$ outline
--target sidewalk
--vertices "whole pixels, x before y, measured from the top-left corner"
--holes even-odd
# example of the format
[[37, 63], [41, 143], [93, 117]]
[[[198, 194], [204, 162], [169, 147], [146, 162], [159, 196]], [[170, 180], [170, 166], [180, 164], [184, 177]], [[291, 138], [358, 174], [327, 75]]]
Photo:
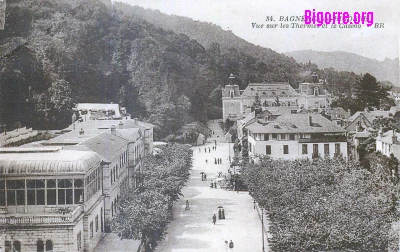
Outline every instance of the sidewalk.
[[[197, 147], [193, 147], [194, 153], [194, 161], [190, 179], [187, 186], [183, 190], [184, 197], [174, 204], [173, 214], [174, 220], [168, 225], [168, 233], [164, 240], [160, 242], [157, 247], [157, 251], [168, 252], [190, 252], [194, 251], [215, 252], [233, 251], [246, 252], [253, 252], [262, 251], [262, 229], [260, 220], [257, 212], [254, 208], [253, 200], [247, 192], [241, 192], [239, 193], [219, 188], [210, 188], [211, 180], [215, 181], [216, 176], [219, 171], [226, 174], [229, 167], [228, 156], [228, 143], [222, 143], [217, 145], [217, 150], [208, 153], [208, 147], [212, 148], [213, 144]], [[226, 220], [218, 220], [218, 206], [224, 206]], [[223, 161], [223, 165], [214, 165], [214, 157], [220, 157]], [[234, 249], [227, 249], [225, 242], [232, 240], [235, 246]], [[201, 176], [200, 172], [206, 172], [208, 181], [201, 181]], [[216, 225], [212, 225], [212, 215], [216, 213], [217, 219]], [[190, 210], [185, 211], [185, 202], [187, 199], [190, 204]], [[267, 241], [265, 235], [265, 246], [267, 249]], [[203, 153], [206, 146], [207, 153]], [[208, 159], [208, 165], [204, 160]]]

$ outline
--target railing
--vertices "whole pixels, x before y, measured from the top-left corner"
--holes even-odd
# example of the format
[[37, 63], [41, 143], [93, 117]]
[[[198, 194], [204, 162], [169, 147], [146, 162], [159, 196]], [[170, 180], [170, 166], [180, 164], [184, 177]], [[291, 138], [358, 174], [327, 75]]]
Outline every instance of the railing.
[[59, 224], [72, 223], [82, 214], [83, 210], [84, 209], [80, 206], [79, 206], [71, 213], [63, 215], [14, 215], [10, 216], [0, 217], [0, 224], [16, 225], [23, 224]]

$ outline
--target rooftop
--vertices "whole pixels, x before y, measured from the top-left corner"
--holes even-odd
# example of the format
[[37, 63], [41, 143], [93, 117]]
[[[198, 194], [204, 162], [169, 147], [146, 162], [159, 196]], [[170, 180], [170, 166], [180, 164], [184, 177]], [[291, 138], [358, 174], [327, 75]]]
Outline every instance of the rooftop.
[[[289, 115], [284, 115], [280, 116], [274, 120], [268, 121], [257, 120], [257, 121], [245, 127], [254, 133], [345, 133], [345, 129], [342, 128], [335, 123], [331, 121], [319, 114], [291, 114]], [[309, 124], [309, 119], [311, 116], [311, 127]]]
[[299, 94], [291, 87], [289, 83], [285, 82], [281, 82], [283, 83], [250, 83], [246, 88], [243, 93], [243, 96], [250, 96], [252, 97], [256, 95], [257, 92], [260, 97], [267, 96], [271, 96], [276, 97], [277, 95], [280, 96], [298, 96]]
[[4, 175], [9, 174], [17, 174], [21, 175], [28, 174], [51, 174], [74, 173], [84, 173], [88, 170], [101, 162], [102, 160], [101, 156], [92, 151], [65, 150], [60, 148], [46, 148], [36, 148], [2, 148], [0, 154], [0, 174]]

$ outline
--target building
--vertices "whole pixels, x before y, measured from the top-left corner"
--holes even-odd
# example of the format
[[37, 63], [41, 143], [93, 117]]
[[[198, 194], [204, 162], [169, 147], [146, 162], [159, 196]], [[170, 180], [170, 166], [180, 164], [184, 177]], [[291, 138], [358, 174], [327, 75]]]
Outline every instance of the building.
[[393, 130], [387, 131], [388, 132], [383, 132], [380, 130], [377, 137], [376, 138], [376, 151], [380, 151], [383, 155], [390, 157], [392, 153], [396, 159], [400, 160], [400, 133], [398, 133]]
[[65, 150], [61, 148], [48, 147], [44, 148], [6, 148], [0, 149], [0, 171], [2, 178], [0, 182], [0, 247], [7, 251], [90, 251], [95, 247], [104, 231], [104, 202], [102, 178], [102, 157], [94, 152], [90, 151]]
[[283, 115], [276, 118], [262, 117], [256, 115], [256, 120], [252, 123], [248, 124], [244, 127], [244, 131], [247, 136], [249, 156], [266, 155], [276, 159], [292, 159], [305, 158], [328, 157], [332, 158], [336, 156], [340, 156], [347, 159], [347, 152], [346, 131], [335, 123], [331, 121], [319, 114], [294, 114], [290, 115]]
[[346, 112], [342, 107], [338, 107], [334, 108], [329, 108], [324, 111], [325, 115], [329, 117], [331, 121], [332, 121], [336, 123], [340, 126], [342, 127], [346, 127], [349, 119], [351, 115], [350, 110]]
[[[368, 108], [365, 108], [364, 111], [358, 111], [349, 118], [348, 119], [348, 125], [344, 128], [346, 129], [348, 133], [352, 134], [356, 132], [357, 131], [361, 131], [365, 129], [367, 129], [372, 126], [374, 120], [380, 117], [392, 117], [396, 112], [393, 107], [392, 110], [386, 111], [375, 110], [371, 111], [370, 112]], [[359, 130], [356, 130], [358, 126]]]
[[0, 149], [0, 173], [4, 179], [0, 181], [0, 248], [9, 251], [16, 248], [25, 251], [43, 251], [47, 250], [68, 251], [92, 251], [103, 234], [110, 231], [111, 222], [117, 211], [117, 204], [127, 195], [129, 186], [137, 186], [140, 181], [140, 174], [143, 166], [142, 161], [145, 156], [152, 153], [153, 144], [152, 125], [140, 122], [136, 119], [120, 120], [101, 120], [77, 121], [65, 129], [59, 132], [60, 136], [38, 144], [32, 144], [33, 147], [4, 148]]
[[245, 90], [239, 90], [239, 86], [232, 84], [233, 75], [230, 76], [230, 84], [225, 86], [222, 92], [223, 118], [224, 121], [228, 119], [235, 121], [242, 119], [248, 115], [253, 111], [255, 106], [254, 102], [258, 99], [261, 104], [263, 110], [275, 111], [278, 110], [280, 114], [291, 114], [298, 113], [299, 110], [304, 109], [320, 112], [330, 106], [330, 95], [325, 88], [324, 81], [317, 79], [319, 78], [314, 72], [311, 76], [311, 82], [306, 82], [299, 84], [299, 90], [294, 90], [288, 82], [272, 83], [250, 83]]
[[119, 104], [109, 103], [111, 104], [93, 103], [78, 103], [74, 109], [77, 113], [77, 118], [75, 114], [75, 119], [80, 119], [81, 121], [96, 120], [107, 120], [114, 119], [112, 120], [127, 119], [131, 119], [130, 114], [128, 114], [125, 107], [120, 107]]

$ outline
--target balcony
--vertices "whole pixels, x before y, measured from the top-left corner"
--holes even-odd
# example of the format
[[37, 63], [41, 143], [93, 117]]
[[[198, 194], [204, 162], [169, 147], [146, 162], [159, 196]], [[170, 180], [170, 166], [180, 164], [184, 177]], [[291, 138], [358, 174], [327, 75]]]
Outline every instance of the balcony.
[[83, 212], [83, 206], [78, 206], [74, 211], [68, 214], [57, 214], [48, 215], [30, 214], [28, 215], [18, 214], [7, 216], [0, 216], [0, 225], [26, 225], [49, 224], [71, 224], [75, 222], [79, 218]]

